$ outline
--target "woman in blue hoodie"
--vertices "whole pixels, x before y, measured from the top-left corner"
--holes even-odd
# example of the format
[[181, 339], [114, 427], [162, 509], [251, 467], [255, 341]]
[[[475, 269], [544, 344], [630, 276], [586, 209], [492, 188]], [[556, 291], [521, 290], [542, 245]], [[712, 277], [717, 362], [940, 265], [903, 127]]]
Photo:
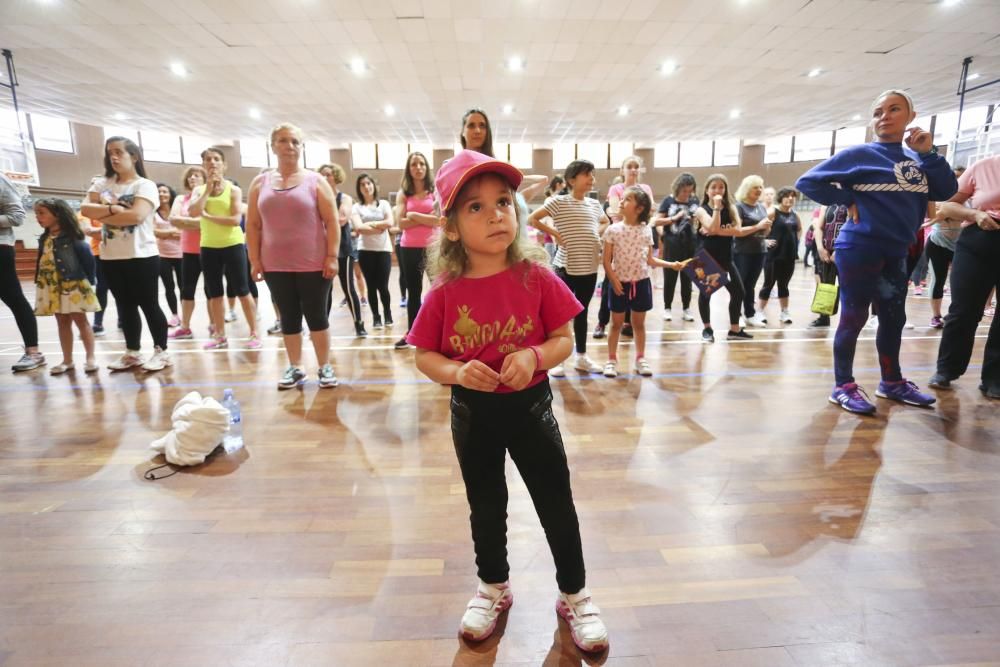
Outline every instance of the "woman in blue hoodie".
[[875, 395], [913, 405], [930, 406], [936, 399], [920, 391], [915, 384], [903, 378], [899, 364], [900, 337], [906, 320], [905, 299], [907, 290], [906, 255], [925, 217], [928, 201], [947, 201], [957, 190], [957, 181], [948, 163], [938, 155], [931, 134], [918, 127], [906, 129], [916, 116], [911, 96], [902, 90], [888, 90], [877, 97], [870, 110], [875, 141], [846, 149], [808, 171], [797, 182], [796, 188], [823, 205], [843, 204], [851, 208], [851, 221], [844, 225], [836, 241], [834, 258], [841, 281], [841, 317], [834, 341], [835, 388], [829, 400], [851, 412], [870, 415], [876, 409], [855, 381], [853, 367], [857, 338], [866, 322], [870, 305], [874, 303], [880, 320], [876, 340], [882, 378]]

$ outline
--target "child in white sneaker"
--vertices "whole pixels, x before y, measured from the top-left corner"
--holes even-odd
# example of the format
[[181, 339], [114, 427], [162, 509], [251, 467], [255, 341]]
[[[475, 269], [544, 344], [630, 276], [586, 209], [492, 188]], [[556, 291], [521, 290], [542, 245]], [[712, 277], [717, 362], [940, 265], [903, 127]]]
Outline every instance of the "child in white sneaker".
[[530, 244], [520, 234], [514, 195], [523, 176], [513, 166], [467, 149], [440, 167], [434, 184], [440, 197], [442, 233], [429, 252], [428, 265], [436, 279], [406, 339], [416, 349], [417, 368], [435, 382], [451, 386], [451, 430], [470, 508], [471, 527], [480, 583], [461, 621], [460, 635], [476, 642], [491, 635], [499, 617], [513, 603], [506, 549], [507, 491], [504, 469], [507, 450], [528, 488], [553, 555], [559, 589], [556, 610], [569, 623], [575, 644], [585, 651], [601, 651], [608, 646], [607, 631], [585, 585], [585, 572], [579, 526], [571, 491], [566, 454], [551, 405], [552, 397], [546, 371], [566, 359], [573, 348], [569, 323], [583, 308], [566, 285], [547, 268], [547, 253], [539, 246]]
[[604, 234], [603, 264], [610, 286], [611, 329], [608, 338], [608, 360], [602, 373], [607, 377], [616, 377], [618, 373], [617, 347], [627, 310], [631, 310], [636, 354], [636, 372], [644, 377], [652, 375], [651, 367], [645, 357], [645, 314], [652, 309], [652, 288], [648, 267], [661, 267], [679, 271], [684, 267], [682, 262], [662, 260], [653, 256], [654, 241], [649, 222], [652, 200], [642, 188], [633, 186], [626, 189], [619, 210], [622, 221], [612, 224]]

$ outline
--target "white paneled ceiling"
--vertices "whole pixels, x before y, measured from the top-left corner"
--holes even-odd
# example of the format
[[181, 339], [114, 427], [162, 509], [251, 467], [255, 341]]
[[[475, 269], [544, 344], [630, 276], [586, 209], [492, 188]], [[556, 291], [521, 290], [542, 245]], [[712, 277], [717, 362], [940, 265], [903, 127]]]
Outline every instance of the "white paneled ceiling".
[[[1000, 78], [1000, 0], [866, 0], [56, 0], [0, 0], [0, 47], [13, 50], [20, 83], [18, 94], [22, 109], [98, 125], [113, 124], [192, 135], [235, 138], [262, 135], [276, 122], [291, 121], [303, 127], [308, 137], [336, 145], [359, 141], [410, 141], [452, 146], [463, 111], [476, 105], [489, 111], [497, 140], [549, 145], [560, 140], [636, 141], [644, 145], [667, 140], [763, 137], [856, 125], [876, 93], [891, 86], [909, 89], [922, 113], [952, 110], [962, 59], [972, 55], [978, 83]], [[970, 96], [971, 103], [1000, 101], [999, 86]], [[675, 60], [679, 69], [667, 77], [657, 71], [663, 60]], [[348, 66], [354, 58], [363, 58], [368, 68], [360, 78]], [[523, 71], [509, 72], [505, 64], [512, 55], [524, 59]], [[182, 62], [190, 73], [181, 79], [169, 71], [171, 63]], [[260, 121], [248, 117], [251, 106], [261, 111]], [[397, 111], [391, 118], [382, 111], [390, 103]], [[506, 103], [515, 107], [510, 116], [500, 113]], [[820, 77], [806, 77], [813, 67], [822, 69]], [[632, 110], [624, 117], [617, 113], [621, 104]]]

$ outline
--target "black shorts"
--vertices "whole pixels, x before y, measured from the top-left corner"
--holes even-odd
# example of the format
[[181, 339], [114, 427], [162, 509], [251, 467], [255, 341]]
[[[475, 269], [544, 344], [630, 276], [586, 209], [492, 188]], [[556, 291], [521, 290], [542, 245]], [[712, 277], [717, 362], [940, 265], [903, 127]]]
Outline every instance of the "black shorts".
[[652, 309], [653, 302], [651, 281], [648, 277], [639, 281], [622, 283], [623, 295], [617, 295], [609, 284], [610, 310], [614, 313], [623, 313], [629, 310], [636, 312], [647, 312]]

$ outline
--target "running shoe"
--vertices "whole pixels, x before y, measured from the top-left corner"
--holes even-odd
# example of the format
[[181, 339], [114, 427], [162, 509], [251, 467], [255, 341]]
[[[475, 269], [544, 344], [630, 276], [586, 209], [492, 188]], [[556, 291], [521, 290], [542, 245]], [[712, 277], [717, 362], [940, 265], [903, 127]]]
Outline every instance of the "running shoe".
[[224, 317], [224, 321], [228, 323], [235, 322], [237, 319], [236, 311], [232, 310], [228, 310]]
[[475, 596], [468, 602], [467, 609], [462, 618], [459, 632], [462, 637], [470, 641], [481, 641], [487, 638], [494, 632], [499, 616], [513, 605], [513, 597], [509, 582], [498, 584], [490, 584], [480, 581]]
[[590, 593], [588, 589], [584, 588], [575, 594], [560, 593], [556, 603], [556, 611], [569, 625], [572, 638], [577, 647], [586, 652], [599, 652], [605, 650], [609, 645], [607, 629], [600, 617], [600, 609], [592, 602]]
[[284, 390], [299, 386], [305, 383], [306, 374], [302, 369], [290, 365], [279, 380], [278, 385], [279, 390]]
[[172, 328], [180, 326], [181, 322], [180, 318], [175, 314], [169, 318], [168, 323], [168, 327]]
[[209, 342], [203, 345], [203, 349], [207, 350], [228, 348], [228, 342], [226, 337], [214, 336]]
[[808, 328], [812, 329], [819, 328], [827, 328], [831, 326], [831, 321], [829, 316], [825, 315], [821, 315], [808, 324]]
[[636, 370], [640, 376], [648, 377], [653, 375], [652, 369], [649, 363], [645, 357], [642, 357], [636, 360]]
[[760, 328], [766, 328], [767, 324], [767, 319], [762, 315], [764, 314], [758, 312], [747, 320], [747, 325], [751, 327]]
[[167, 352], [158, 347], [154, 347], [154, 354], [142, 364], [142, 368], [148, 372], [156, 372], [162, 370], [168, 366], [172, 366], [172, 362]]
[[585, 354], [578, 354], [575, 359], [574, 364], [574, 368], [579, 371], [590, 373], [602, 373], [603, 368], [591, 359]]
[[105, 336], [106, 332], [104, 326], [95, 324], [92, 329], [93, 329], [93, 333], [95, 337], [101, 337]]
[[703, 329], [702, 335], [702, 339], [704, 343], [713, 343], [715, 342], [713, 329], [710, 327]]
[[691, 309], [688, 308], [683, 310], [683, 320], [689, 322], [696, 321]]
[[780, 322], [786, 324], [792, 324], [792, 319], [789, 310], [782, 310], [779, 316]]
[[19, 360], [12, 365], [13, 372], [23, 372], [33, 370], [46, 364], [45, 356], [40, 352], [30, 353], [25, 352]]
[[731, 330], [727, 333], [727, 340], [740, 340], [753, 339], [753, 336], [748, 333], [742, 327], [740, 330], [735, 332]]
[[669, 309], [665, 309], [663, 317], [664, 321], [672, 321], [673, 319], [672, 309], [667, 308]]
[[272, 326], [267, 329], [267, 333], [270, 335], [281, 335], [282, 332], [280, 320], [276, 320]]
[[633, 337], [634, 335], [633, 326], [629, 323], [625, 323], [622, 328], [621, 335], [627, 337]]
[[876, 411], [876, 407], [872, 404], [863, 390], [855, 383], [847, 383], [843, 385], [835, 387], [833, 392], [829, 398], [830, 402], [838, 405], [847, 411], [857, 414], [872, 414]]
[[565, 372], [564, 365], [560, 364], [553, 367], [548, 370], [548, 374], [550, 377], [561, 378], [565, 377], [566, 373]]
[[902, 380], [898, 382], [889, 382], [881, 381], [876, 391], [876, 396], [887, 399], [902, 402], [906, 404], [921, 407], [928, 407], [936, 402], [936, 398], [928, 394], [921, 392], [913, 382], [906, 380]]
[[610, 378], [614, 378], [618, 376], [618, 362], [615, 360], [608, 360], [605, 364], [602, 371], [604, 376]]
[[394, 348], [398, 350], [407, 349], [411, 346], [409, 344], [407, 341], [405, 336], [400, 339], [394, 344]]
[[593, 332], [592, 337], [595, 339], [602, 339], [606, 337], [605, 325], [597, 324]]
[[951, 382], [955, 379], [941, 372], [935, 372], [928, 381], [928, 386], [937, 389], [951, 389]]
[[942, 317], [936, 315], [931, 318], [929, 326], [936, 329], [942, 329], [944, 326], [944, 322]]
[[250, 349], [262, 349], [262, 343], [256, 334], [251, 334], [248, 339], [247, 346]]
[[173, 331], [169, 333], [168, 338], [176, 340], [185, 339], [193, 339], [193, 333], [190, 328], [178, 327]]
[[319, 370], [319, 386], [322, 388], [330, 388], [338, 386], [339, 383], [331, 364], [324, 364]]
[[138, 351], [127, 351], [122, 356], [108, 365], [108, 369], [115, 372], [123, 371], [136, 366], [141, 366], [143, 363], [143, 359]]

